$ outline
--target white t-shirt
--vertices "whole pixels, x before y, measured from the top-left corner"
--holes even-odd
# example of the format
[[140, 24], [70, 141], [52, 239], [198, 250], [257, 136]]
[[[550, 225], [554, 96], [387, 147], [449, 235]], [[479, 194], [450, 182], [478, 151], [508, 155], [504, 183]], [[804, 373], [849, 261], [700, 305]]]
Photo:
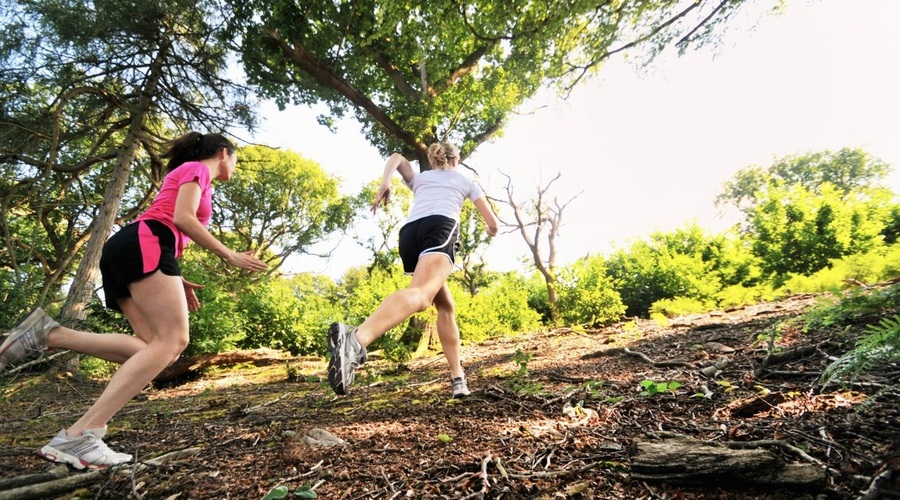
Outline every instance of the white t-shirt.
[[474, 201], [483, 196], [483, 190], [474, 182], [455, 170], [429, 170], [421, 173], [415, 173], [411, 181], [405, 184], [414, 192], [414, 199], [412, 208], [407, 219], [407, 223], [431, 215], [441, 215], [459, 221], [461, 209], [466, 198]]

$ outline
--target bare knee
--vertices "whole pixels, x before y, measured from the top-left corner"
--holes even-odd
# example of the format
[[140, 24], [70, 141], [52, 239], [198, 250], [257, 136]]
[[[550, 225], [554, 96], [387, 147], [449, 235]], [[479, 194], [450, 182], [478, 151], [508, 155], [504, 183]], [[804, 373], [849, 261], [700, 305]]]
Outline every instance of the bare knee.
[[436, 300], [434, 303], [435, 306], [439, 315], [455, 315], [455, 304], [452, 300], [448, 301], [440, 301]]
[[180, 357], [183, 352], [187, 347], [189, 342], [189, 337], [186, 331], [183, 335], [179, 335], [166, 339], [158, 339], [158, 342], [162, 343], [165, 349], [165, 357], [169, 359], [168, 365], [175, 363]]
[[407, 297], [411, 304], [417, 312], [422, 312], [431, 306], [433, 300], [433, 296], [431, 296], [420, 289], [412, 288], [407, 290]]

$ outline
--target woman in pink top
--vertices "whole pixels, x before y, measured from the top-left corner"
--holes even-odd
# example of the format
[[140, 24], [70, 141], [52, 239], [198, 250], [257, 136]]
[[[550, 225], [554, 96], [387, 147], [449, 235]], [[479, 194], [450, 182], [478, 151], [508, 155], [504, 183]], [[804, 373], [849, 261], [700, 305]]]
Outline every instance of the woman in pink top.
[[102, 441], [109, 420], [165, 368], [179, 357], [189, 342], [189, 312], [201, 307], [194, 290], [202, 286], [182, 279], [177, 260], [191, 239], [234, 266], [252, 271], [264, 271], [268, 265], [248, 252], [233, 252], [206, 230], [211, 214], [211, 183], [213, 179], [227, 181], [233, 176], [237, 161], [235, 146], [222, 135], [191, 132], [171, 142], [163, 158], [167, 158], [169, 171], [158, 194], [147, 211], [114, 235], [105, 244], [100, 264], [107, 307], [122, 311], [136, 335], [88, 333], [61, 326], [38, 308], [12, 330], [0, 349], [0, 370], [32, 353], [53, 349], [68, 349], [122, 364], [98, 399], [83, 416], [67, 429], [61, 430], [38, 454], [52, 461], [69, 464], [77, 468], [102, 468], [131, 461], [131, 454], [114, 452]]

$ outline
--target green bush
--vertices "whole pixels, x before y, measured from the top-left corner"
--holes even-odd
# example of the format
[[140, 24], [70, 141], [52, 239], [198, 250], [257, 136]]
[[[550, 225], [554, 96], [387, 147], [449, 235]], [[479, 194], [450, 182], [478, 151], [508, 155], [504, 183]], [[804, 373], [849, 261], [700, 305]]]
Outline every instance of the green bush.
[[[0, 310], [0, 331], [8, 330], [12, 327], [35, 307], [42, 305], [41, 289], [45, 278], [37, 265], [20, 265], [18, 270], [0, 269], [0, 303], [4, 304]], [[50, 309], [45, 306], [45, 310]]]
[[720, 277], [714, 272], [714, 260], [704, 260], [704, 247], [698, 243], [697, 248], [685, 247], [679, 244], [680, 240], [674, 235], [655, 233], [649, 241], [637, 241], [626, 251], [618, 251], [608, 261], [609, 274], [626, 307], [626, 315], [646, 317], [653, 303], [663, 299], [678, 297], [688, 297], [703, 301], [711, 300], [721, 287]]
[[829, 266], [810, 275], [790, 274], [780, 290], [786, 293], [812, 293], [828, 291], [837, 292], [844, 289], [857, 287], [859, 282], [866, 284], [871, 284], [900, 276], [900, 244], [894, 244], [888, 247], [883, 246], [867, 252], [850, 255], [830, 261]]
[[715, 303], [712, 301], [702, 301], [697, 299], [685, 297], [677, 297], [669, 299], [662, 299], [653, 303], [650, 309], [651, 316], [657, 315], [661, 315], [668, 318], [690, 314], [703, 313], [715, 309]]
[[540, 316], [541, 323], [545, 325], [550, 324], [552, 317], [548, 291], [546, 283], [542, 275], [535, 271], [527, 280], [527, 303], [529, 308], [537, 312]]
[[821, 381], [826, 384], [833, 381], [852, 379], [892, 362], [900, 360], [900, 316], [895, 315], [891, 318], [883, 318], [876, 324], [867, 325], [866, 332], [857, 342], [855, 347], [828, 366], [822, 375]]
[[487, 338], [535, 330], [541, 327], [541, 314], [529, 307], [529, 283], [517, 273], [505, 273], [474, 296], [470, 296], [460, 287], [452, 282], [450, 286], [456, 305], [457, 317], [461, 338], [478, 343]]
[[754, 286], [734, 285], [726, 287], [715, 294], [715, 298], [719, 308], [726, 309], [739, 307], [763, 301], [768, 301], [776, 299], [777, 295], [770, 283], [762, 283]]
[[234, 349], [246, 335], [247, 319], [240, 305], [241, 299], [255, 296], [257, 284], [239, 271], [229, 269], [214, 255], [195, 245], [187, 247], [179, 265], [186, 280], [205, 286], [195, 291], [201, 304], [199, 311], [190, 314], [190, 342], [183, 356], [193, 356], [206, 353], [216, 353]]
[[340, 311], [329, 298], [335, 296], [337, 287], [331, 279], [323, 275], [301, 274], [289, 279], [278, 277], [250, 288], [241, 294], [238, 313], [247, 318], [244, 338], [240, 340], [239, 347], [246, 348], [265, 347], [290, 351], [294, 355], [326, 354], [327, 350], [326, 333], [331, 322], [341, 319]]
[[828, 294], [822, 296], [816, 306], [805, 314], [803, 318], [807, 329], [827, 328], [837, 325], [862, 323], [870, 321], [866, 318], [877, 317], [900, 313], [900, 285], [895, 284], [883, 289], [867, 290], [858, 288], [842, 295]]
[[558, 297], [557, 307], [562, 320], [569, 325], [582, 324], [597, 326], [617, 321], [623, 316], [626, 308], [607, 273], [605, 260], [601, 257], [596, 256], [581, 260], [559, 272], [557, 285]]

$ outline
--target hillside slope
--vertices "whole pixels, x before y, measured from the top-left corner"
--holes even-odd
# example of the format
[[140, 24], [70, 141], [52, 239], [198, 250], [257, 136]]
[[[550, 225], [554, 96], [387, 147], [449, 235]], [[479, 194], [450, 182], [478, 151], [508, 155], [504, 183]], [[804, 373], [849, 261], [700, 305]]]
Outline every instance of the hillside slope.
[[[40, 498], [261, 498], [280, 485], [292, 492], [307, 485], [322, 498], [604, 498], [785, 498], [796, 499], [877, 497], [898, 498], [900, 410], [896, 391], [868, 399], [887, 382], [897, 383], [897, 369], [860, 378], [852, 387], [818, 387], [816, 378], [832, 357], [851, 348], [858, 331], [841, 329], [806, 332], [788, 321], [814, 305], [816, 296], [799, 296], [736, 310], [673, 319], [666, 327], [642, 319], [592, 331], [557, 330], [495, 340], [463, 347], [472, 397], [450, 401], [446, 367], [439, 353], [398, 367], [376, 357], [364, 366], [349, 397], [335, 397], [324, 382], [325, 359], [305, 358], [207, 370], [203, 377], [175, 387], [145, 391], [112, 421], [108, 445], [147, 461], [182, 449], [183, 453], [162, 464], [97, 474], [68, 473], [34, 456], [34, 451], [82, 412], [103, 386], [57, 371], [0, 377], [0, 498], [27, 498], [35, 483], [44, 484]], [[302, 438], [310, 429], [323, 429], [345, 443], [328, 449], [304, 443]], [[54, 487], [52, 472], [84, 480], [81, 485]], [[648, 456], [648, 443], [665, 443], [670, 455]], [[731, 454], [764, 457], [765, 464], [734, 461]], [[783, 473], [801, 469], [813, 474], [811, 479]], [[769, 337], [780, 358], [767, 357]]]

